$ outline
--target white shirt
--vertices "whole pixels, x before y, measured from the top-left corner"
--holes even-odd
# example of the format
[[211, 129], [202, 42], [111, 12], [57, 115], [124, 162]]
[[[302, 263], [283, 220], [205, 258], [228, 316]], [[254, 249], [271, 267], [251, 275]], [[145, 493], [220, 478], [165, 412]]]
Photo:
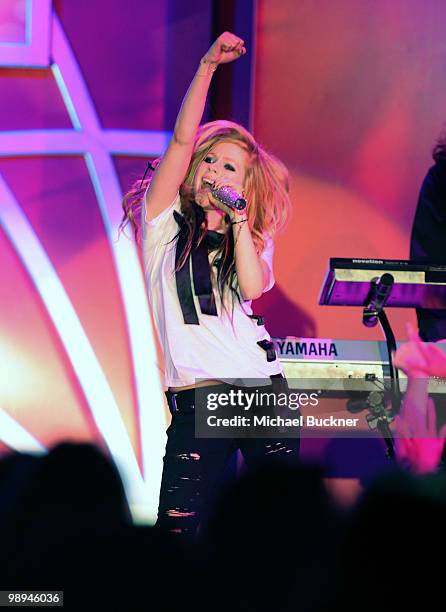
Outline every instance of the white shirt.
[[[176, 286], [175, 269], [176, 236], [180, 230], [173, 216], [173, 211], [182, 212], [179, 194], [173, 203], [153, 220], [145, 223], [145, 204], [142, 210], [142, 228], [144, 268], [149, 300], [164, 356], [165, 365], [164, 382], [167, 387], [177, 387], [193, 385], [199, 380], [220, 380], [243, 386], [255, 385], [270, 384], [269, 375], [282, 373], [282, 368], [278, 359], [268, 362], [265, 350], [257, 345], [258, 341], [271, 339], [265, 328], [249, 317], [252, 312], [251, 301], [238, 301], [235, 297], [233, 313], [231, 303], [226, 310], [221, 308], [220, 296], [217, 287], [213, 287], [218, 316], [202, 314], [197, 296], [193, 294], [199, 325], [184, 323]], [[272, 262], [274, 246], [271, 238], [265, 235], [265, 248], [260, 256], [267, 264], [271, 274], [265, 292], [274, 285]]]

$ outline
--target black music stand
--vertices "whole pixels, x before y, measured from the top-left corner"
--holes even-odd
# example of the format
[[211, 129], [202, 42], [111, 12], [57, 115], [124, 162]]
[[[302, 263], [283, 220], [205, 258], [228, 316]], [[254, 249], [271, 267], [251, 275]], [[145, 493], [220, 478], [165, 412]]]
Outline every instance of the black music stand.
[[320, 305], [358, 306], [363, 308], [363, 323], [368, 327], [374, 327], [379, 321], [386, 340], [392, 396], [392, 411], [387, 411], [373, 398], [369, 398], [366, 403], [370, 414], [368, 420], [370, 426], [372, 418], [376, 420], [377, 426], [386, 441], [389, 456], [394, 457], [393, 439], [389, 427], [389, 421], [399, 412], [401, 400], [398, 372], [394, 366], [392, 357], [396, 347], [395, 337], [383, 307], [392, 307], [438, 309], [446, 310], [446, 265], [427, 261], [423, 263], [403, 260], [330, 258], [319, 301]]
[[[366, 299], [362, 302], [363, 310], [362, 322], [368, 328], [374, 327], [379, 323], [384, 334], [387, 348], [391, 394], [391, 410], [386, 409], [384, 403], [384, 393], [380, 396], [381, 400], [376, 401], [377, 393], [373, 392], [369, 393], [369, 398], [363, 402], [360, 410], [356, 407], [353, 411], [357, 412], [367, 409], [369, 413], [367, 420], [370, 427], [373, 422], [385, 441], [387, 457], [395, 459], [394, 439], [389, 424], [395, 415], [399, 413], [401, 402], [401, 394], [398, 371], [393, 364], [393, 354], [396, 350], [396, 339], [384, 308], [391, 296], [394, 285], [394, 276], [386, 271], [378, 279], [376, 276], [369, 281], [369, 289]], [[320, 303], [330, 303], [330, 301], [323, 301], [330, 295], [326, 285], [333, 280], [327, 274], [322, 291]], [[356, 303], [352, 305], [360, 305]]]
[[391, 410], [386, 409], [383, 402], [377, 401], [377, 393], [369, 394], [369, 398], [359, 406], [351, 407], [356, 413], [366, 408], [369, 412], [367, 419], [370, 427], [373, 421], [386, 442], [388, 456], [393, 458], [395, 454], [392, 434], [388, 425], [400, 409], [401, 399], [398, 371], [393, 364], [393, 354], [396, 349], [395, 335], [383, 307], [446, 309], [446, 266], [428, 262], [424, 263], [396, 260], [331, 258], [322, 288], [319, 303], [332, 306], [358, 306], [363, 308], [362, 322], [367, 327], [373, 327], [379, 322], [385, 336], [388, 356], [391, 391]]

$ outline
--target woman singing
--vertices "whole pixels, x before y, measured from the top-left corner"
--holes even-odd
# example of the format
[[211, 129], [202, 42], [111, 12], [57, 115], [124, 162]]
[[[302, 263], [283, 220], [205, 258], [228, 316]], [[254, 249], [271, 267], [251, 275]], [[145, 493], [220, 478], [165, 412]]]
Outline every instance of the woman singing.
[[[287, 171], [283, 164], [263, 150], [244, 127], [228, 121], [216, 121], [199, 126], [213, 73], [220, 64], [234, 61], [246, 53], [243, 40], [226, 31], [214, 43], [202, 59], [181, 106], [169, 146], [150, 178], [134, 186], [124, 199], [124, 224], [131, 220], [138, 239], [142, 233], [143, 256], [149, 300], [164, 356], [166, 393], [172, 417], [165, 454], [158, 517], [159, 526], [178, 533], [195, 533], [224, 467], [233, 451], [239, 448], [248, 467], [267, 461], [297, 461], [299, 439], [250, 438], [196, 438], [194, 426], [195, 393], [197, 388], [207, 393], [218, 392], [226, 387], [245, 388], [252, 379], [265, 385], [282, 378], [282, 369], [261, 319], [252, 315], [251, 302], [273, 286], [273, 238], [286, 222], [289, 206]], [[222, 186], [242, 195], [247, 202], [245, 209], [238, 210], [217, 198]]]

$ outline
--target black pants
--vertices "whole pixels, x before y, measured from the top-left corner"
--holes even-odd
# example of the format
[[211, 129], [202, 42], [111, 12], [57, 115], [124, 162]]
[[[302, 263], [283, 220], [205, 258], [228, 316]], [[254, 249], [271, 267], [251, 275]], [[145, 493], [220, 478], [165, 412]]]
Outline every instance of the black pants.
[[[248, 469], [267, 463], [297, 464], [300, 438], [195, 438], [195, 418], [194, 407], [195, 389], [178, 392], [174, 394], [168, 391], [166, 394], [173, 419], [167, 431], [168, 438], [164, 457], [157, 526], [168, 531], [191, 535], [195, 534], [200, 521], [209, 510], [217, 484], [221, 478], [228, 460], [238, 448], [241, 452]], [[222, 390], [222, 386], [206, 387], [210, 390]]]

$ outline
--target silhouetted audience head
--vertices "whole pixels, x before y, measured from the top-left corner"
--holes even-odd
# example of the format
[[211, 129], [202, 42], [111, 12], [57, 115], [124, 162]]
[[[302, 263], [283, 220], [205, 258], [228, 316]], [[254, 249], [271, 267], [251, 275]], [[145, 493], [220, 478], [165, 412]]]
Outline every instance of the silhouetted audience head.
[[[148, 527], [134, 527], [120, 476], [114, 464], [102, 451], [89, 444], [62, 443], [45, 455], [10, 454], [0, 461], [0, 586], [4, 588], [65, 590], [64, 608], [76, 610], [96, 610], [103, 606], [108, 610], [143, 609], [169, 591], [170, 581], [169, 564], [177, 567], [187, 552], [179, 541]], [[177, 580], [178, 589], [170, 595], [172, 604], [184, 603], [184, 609], [188, 610], [186, 590], [180, 587], [189, 575], [188, 563]]]
[[[202, 529], [201, 536], [206, 553], [205, 557], [209, 575], [207, 580], [218, 589], [219, 595], [213, 606], [220, 610], [264, 610], [307, 609], [311, 601], [318, 601], [323, 586], [328, 589], [329, 576], [327, 572], [335, 545], [339, 517], [324, 487], [321, 471], [315, 467], [295, 467], [278, 465], [247, 472], [232, 488], [224, 492], [216, 503], [214, 512]], [[229, 567], [231, 579], [227, 573]]]
[[412, 605], [419, 597], [427, 607], [431, 595], [438, 596], [434, 585], [442, 584], [444, 570], [434, 550], [442, 554], [445, 545], [444, 518], [446, 514], [446, 479], [444, 475], [416, 477], [406, 473], [396, 472], [376, 481], [364, 494], [352, 516], [346, 538], [340, 556], [337, 596], [337, 604], [342, 605], [345, 610], [399, 609]]
[[11, 454], [0, 461], [0, 588], [64, 590], [66, 610], [147, 610], [160, 600], [167, 609], [189, 610], [240, 611], [317, 612], [342, 607], [343, 611], [397, 609], [424, 598], [425, 605], [438, 594], [434, 585], [442, 585], [443, 568], [432, 551], [444, 550], [443, 519], [446, 514], [446, 476], [415, 477], [401, 472], [390, 473], [370, 485], [355, 508], [342, 516], [326, 491], [321, 470], [314, 467], [266, 466], [256, 471], [246, 471], [242, 478], [219, 494], [194, 543], [154, 528], [133, 526], [120, 475], [108, 457], [92, 445], [64, 443], [44, 455]]
[[94, 518], [95, 514], [102, 516], [102, 520], [128, 522], [132, 521], [122, 482], [115, 464], [98, 448], [90, 444], [76, 444], [67, 442], [57, 445], [47, 455], [42, 456], [39, 470], [29, 487], [26, 502], [36, 511], [42, 510], [50, 512], [67, 512], [87, 518], [88, 516]]

